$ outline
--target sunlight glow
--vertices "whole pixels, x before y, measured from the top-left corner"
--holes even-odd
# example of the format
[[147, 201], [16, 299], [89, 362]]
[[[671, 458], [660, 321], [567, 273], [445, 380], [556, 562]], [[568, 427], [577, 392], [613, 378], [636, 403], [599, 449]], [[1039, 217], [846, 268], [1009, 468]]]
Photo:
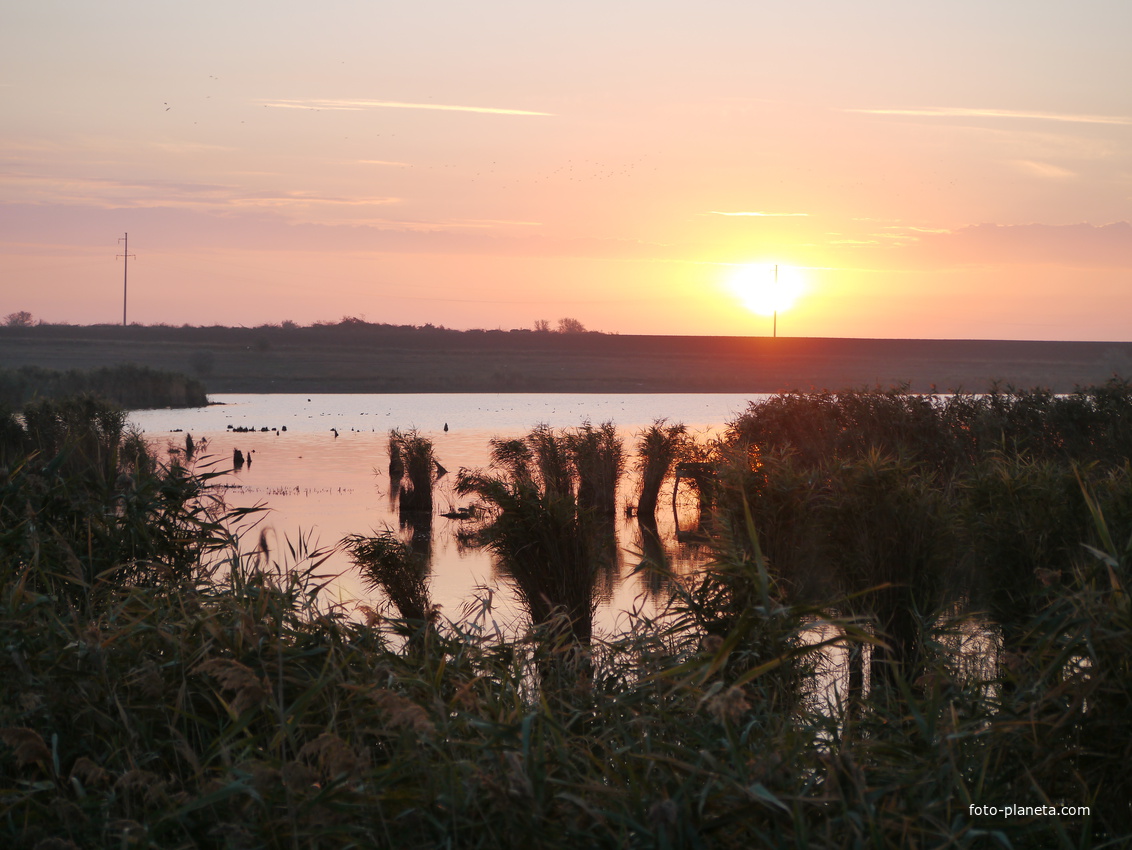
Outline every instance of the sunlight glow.
[[805, 290], [805, 281], [801, 270], [796, 267], [777, 264], [777, 283], [774, 263], [755, 263], [738, 267], [729, 277], [729, 287], [748, 309], [757, 314], [767, 316], [791, 308]]

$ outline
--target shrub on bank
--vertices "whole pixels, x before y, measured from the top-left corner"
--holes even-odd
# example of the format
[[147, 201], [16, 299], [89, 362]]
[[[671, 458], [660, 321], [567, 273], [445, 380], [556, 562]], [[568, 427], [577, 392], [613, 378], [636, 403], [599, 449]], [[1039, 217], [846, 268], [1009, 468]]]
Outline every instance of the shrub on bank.
[[129, 363], [89, 370], [68, 370], [63, 372], [28, 365], [17, 369], [0, 369], [0, 405], [17, 408], [35, 400], [64, 398], [85, 394], [94, 395], [126, 409], [173, 407], [200, 407], [209, 404], [204, 384], [184, 375]]

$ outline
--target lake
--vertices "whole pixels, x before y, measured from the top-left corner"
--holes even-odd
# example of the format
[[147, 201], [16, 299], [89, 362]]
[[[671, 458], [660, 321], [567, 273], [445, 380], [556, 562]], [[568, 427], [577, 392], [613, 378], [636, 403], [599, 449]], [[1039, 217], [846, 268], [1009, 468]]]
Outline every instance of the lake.
[[[236, 394], [211, 396], [213, 404], [205, 408], [132, 411], [130, 419], [158, 449], [184, 446], [187, 433], [220, 468], [231, 468], [233, 451], [238, 448], [251, 462], [225, 477], [225, 500], [232, 507], [267, 506], [261, 522], [276, 559], [286, 562], [287, 542], [308, 536], [323, 547], [334, 547], [346, 535], [398, 527], [398, 513], [387, 472], [389, 430], [416, 430], [433, 441], [437, 459], [450, 473], [440, 478], [433, 493], [436, 510], [429, 541], [432, 597], [446, 616], [458, 620], [461, 609], [491, 590], [498, 619], [503, 625], [520, 622], [519, 610], [490, 553], [462, 543], [456, 532], [468, 525], [439, 515], [467, 502], [452, 491], [458, 469], [488, 466], [491, 439], [519, 437], [541, 423], [557, 429], [613, 421], [625, 443], [627, 473], [619, 489], [618, 504], [636, 503], [635, 450], [638, 433], [659, 419], [682, 423], [702, 439], [709, 439], [762, 395], [710, 394], [321, 394]], [[648, 600], [648, 584], [632, 572], [641, 559], [637, 522], [618, 509], [616, 563], [601, 585], [601, 603], [595, 623], [600, 632], [617, 630], [621, 612]], [[675, 529], [694, 522], [696, 507], [692, 500], [672, 500], [671, 484], [662, 496], [657, 518], [663, 543], [674, 570], [687, 571], [702, 565], [708, 555], [701, 545], [677, 542]], [[349, 610], [379, 603], [379, 595], [366, 587], [343, 552], [335, 551], [321, 570], [338, 576], [328, 589], [331, 600]], [[245, 545], [249, 550], [258, 538], [259, 527]]]

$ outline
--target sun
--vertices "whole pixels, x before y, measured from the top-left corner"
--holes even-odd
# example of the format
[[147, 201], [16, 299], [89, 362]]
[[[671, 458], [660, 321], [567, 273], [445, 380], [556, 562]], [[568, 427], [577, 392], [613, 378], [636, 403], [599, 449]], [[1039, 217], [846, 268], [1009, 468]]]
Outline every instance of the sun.
[[729, 287], [749, 310], [760, 315], [768, 316], [790, 309], [805, 290], [804, 276], [797, 267], [771, 263], [754, 263], [739, 266], [729, 278]]

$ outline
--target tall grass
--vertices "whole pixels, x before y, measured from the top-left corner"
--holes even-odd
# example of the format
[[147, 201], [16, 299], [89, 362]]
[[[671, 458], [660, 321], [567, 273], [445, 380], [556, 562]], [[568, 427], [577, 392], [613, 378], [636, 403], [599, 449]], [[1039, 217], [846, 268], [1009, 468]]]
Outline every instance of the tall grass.
[[733, 525], [742, 505], [749, 505], [759, 529], [759, 542], [778, 575], [801, 598], [834, 598], [838, 593], [852, 602], [851, 612], [870, 615], [881, 639], [872, 656], [890, 667], [916, 661], [905, 674], [911, 681], [922, 654], [921, 632], [956, 602], [989, 613], [1014, 646], [1018, 632], [1083, 554], [1082, 543], [1094, 542], [1079, 481], [1092, 485], [1122, 525], [1128, 527], [1126, 423], [1132, 406], [1132, 389], [1117, 380], [1061, 398], [1042, 391], [999, 390], [980, 396], [959, 394], [932, 400], [895, 390], [783, 395], [751, 407], [731, 425], [726, 439], [717, 449], [718, 464], [732, 486], [726, 513]]
[[[1017, 612], [1020, 639], [997, 667], [973, 668], [947, 649], [946, 623], [924, 615], [914, 682], [907, 663], [847, 709], [840, 658], [883, 639], [860, 614], [870, 597], [833, 583], [828, 600], [800, 600], [785, 565], [805, 561], [807, 526], [822, 545], [840, 542], [837, 576], [903, 564], [930, 571], [920, 549], [935, 537], [940, 510], [969, 496], [962, 469], [876, 445], [812, 465], [803, 453], [721, 445], [721, 517], [714, 528], [715, 561], [695, 576], [665, 575], [669, 602], [659, 614], [633, 613], [626, 633], [605, 640], [589, 634], [583, 676], [548, 676], [577, 645], [553, 618], [516, 640], [496, 629], [489, 597], [471, 604], [454, 621], [435, 615], [427, 641], [391, 641], [382, 628], [325, 600], [324, 557], [303, 539], [275, 548], [232, 532], [241, 517], [196, 513], [209, 484], [192, 468], [156, 465], [159, 476], [199, 497], [161, 501], [168, 544], [175, 553], [184, 528], [196, 528], [186, 564], [153, 582], [108, 574], [88, 601], [69, 594], [65, 550], [46, 550], [54, 529], [66, 540], [86, 478], [49, 457], [18, 458], [3, 491], [0, 615], [5, 643], [0, 658], [0, 845], [16, 847], [484, 847], [1093, 848], [1126, 846], [1132, 835], [1129, 774], [1132, 629], [1127, 475], [1122, 461], [1082, 468], [1076, 496], [1084, 506], [1086, 547], [1042, 549], [1062, 577]], [[534, 445], [498, 444], [497, 467], [461, 477], [472, 488], [493, 486], [500, 517], [509, 497], [532, 500], [509, 515], [518, 540], [567, 541], [577, 506], [548, 526], [552, 503], [541, 478]], [[1090, 815], [1001, 815], [1004, 806], [1091, 806]], [[394, 574], [412, 559], [389, 540], [368, 552], [374, 563], [391, 554]], [[1032, 506], [1045, 479], [1012, 459]], [[915, 588], [910, 573], [864, 577]], [[947, 519], [967, 548], [975, 530]], [[182, 556], [148, 556], [154, 571]], [[998, 807], [1000, 815], [971, 815], [971, 805]], [[90, 500], [91, 522], [105, 502]], [[69, 498], [41, 498], [56, 488]]]
[[431, 514], [433, 507], [433, 491], [434, 475], [437, 465], [432, 441], [418, 433], [415, 428], [405, 433], [393, 428], [389, 436], [389, 472], [392, 492], [399, 496], [399, 508], [402, 514], [410, 513]]
[[63, 372], [28, 365], [17, 369], [0, 369], [0, 404], [16, 408], [35, 400], [69, 398], [84, 394], [90, 394], [125, 408], [194, 407], [206, 406], [208, 402], [204, 384], [182, 374], [157, 370], [130, 363], [90, 370], [70, 370]]
[[411, 628], [419, 629], [434, 620], [436, 611], [430, 598], [428, 582], [429, 561], [389, 529], [382, 533], [369, 536], [353, 534], [347, 537], [343, 543], [353, 562], [370, 588], [381, 592], [389, 599], [400, 618], [410, 624]]
[[686, 440], [686, 427], [682, 424], [668, 424], [663, 419], [655, 422], [639, 435], [637, 448], [638, 460], [637, 467], [641, 481], [637, 508], [639, 517], [655, 519], [656, 511], [661, 487], [672, 471], [673, 465], [681, 455], [681, 449]]
[[613, 422], [606, 422], [596, 427], [588, 422], [564, 435], [576, 476], [576, 493], [580, 509], [611, 518], [616, 510], [617, 489], [624, 470], [624, 453], [622, 441], [617, 435]]
[[137, 434], [125, 432], [123, 411], [88, 396], [77, 399], [45, 400], [26, 407], [21, 422], [9, 419], [9, 431], [16, 432], [26, 454], [13, 460], [0, 484], [0, 569], [10, 578], [17, 576], [22, 588], [68, 600], [88, 611], [102, 595], [123, 584], [153, 584], [191, 575], [209, 553], [228, 544], [215, 519], [222, 504], [207, 490], [211, 481], [222, 474], [207, 462], [190, 471], [177, 462], [159, 466]]
[[591, 526], [573, 491], [573, 478], [566, 441], [546, 429], [536, 429], [523, 441], [494, 441], [492, 472], [461, 471], [456, 483], [457, 493], [478, 497], [484, 520], [476, 541], [498, 555], [505, 574], [510, 576], [533, 624], [545, 626], [563, 617], [568, 634], [579, 643], [588, 644], [591, 638], [596, 568], [590, 552]]
[[389, 456], [388, 473], [390, 481], [391, 493], [399, 492], [400, 485], [405, 472], [404, 444], [405, 436], [399, 429], [391, 429], [388, 441], [388, 452]]

